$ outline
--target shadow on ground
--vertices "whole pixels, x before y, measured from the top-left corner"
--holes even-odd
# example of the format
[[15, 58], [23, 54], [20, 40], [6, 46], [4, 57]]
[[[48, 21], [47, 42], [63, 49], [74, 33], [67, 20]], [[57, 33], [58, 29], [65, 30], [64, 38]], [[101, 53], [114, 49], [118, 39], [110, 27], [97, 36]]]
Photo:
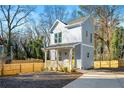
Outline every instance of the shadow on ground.
[[71, 74], [67, 73], [51, 72], [41, 72], [43, 73], [38, 73], [25, 75], [21, 75], [12, 77], [0, 77], [0, 87], [3, 88], [59, 88], [63, 87], [72, 81], [76, 79], [82, 75], [83, 74], [78, 73], [77, 75], [76, 73], [74, 74], [75, 73]]

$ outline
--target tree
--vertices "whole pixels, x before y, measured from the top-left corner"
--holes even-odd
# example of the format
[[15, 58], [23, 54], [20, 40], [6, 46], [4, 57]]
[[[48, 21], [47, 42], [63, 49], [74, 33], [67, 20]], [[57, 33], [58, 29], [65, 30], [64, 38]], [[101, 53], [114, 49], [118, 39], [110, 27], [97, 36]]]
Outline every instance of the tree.
[[66, 13], [68, 13], [65, 6], [63, 7], [64, 6], [55, 5], [53, 6], [44, 6], [44, 10], [43, 13], [40, 14], [41, 18], [40, 23], [39, 21], [40, 27], [40, 29], [43, 31], [44, 35], [44, 44], [45, 46], [44, 47], [48, 46], [50, 42], [50, 34], [49, 30], [51, 26], [52, 26], [56, 19], [63, 21], [65, 21], [68, 16], [67, 17], [68, 14]]
[[117, 27], [115, 32], [113, 32], [112, 43], [112, 49], [113, 59], [117, 59], [122, 58], [121, 56], [123, 51], [124, 41], [124, 28], [122, 27]]
[[112, 36], [112, 32], [115, 31], [116, 28], [119, 24], [120, 20], [120, 16], [118, 12], [118, 11], [120, 7], [116, 6], [80, 6], [81, 11], [79, 12], [81, 13], [85, 12], [85, 15], [92, 13], [94, 16], [96, 21], [96, 25], [99, 24], [99, 30], [98, 28], [99, 32], [98, 30], [95, 34], [98, 39], [100, 39], [102, 44], [101, 45], [102, 50], [104, 51], [106, 45], [108, 50], [109, 56], [110, 58], [109, 59], [111, 60], [111, 44]]
[[0, 28], [1, 34], [1, 38], [3, 38], [3, 24], [1, 20], [0, 21]]
[[80, 15], [78, 10], [73, 10], [70, 14], [69, 20], [66, 21], [71, 21], [81, 17], [81, 15]]
[[6, 25], [7, 23], [8, 37], [8, 49], [7, 47], [8, 51], [8, 54], [7, 55], [9, 59], [10, 60], [6, 63], [10, 63], [11, 61], [10, 57], [11, 59], [11, 45], [12, 47], [11, 35], [12, 31], [18, 27], [21, 26], [27, 22], [27, 20], [26, 19], [33, 10], [34, 8], [26, 6], [18, 6], [20, 5], [16, 6], [10, 6], [12, 5], [5, 6], [1, 5], [0, 8], [2, 14], [5, 22]]

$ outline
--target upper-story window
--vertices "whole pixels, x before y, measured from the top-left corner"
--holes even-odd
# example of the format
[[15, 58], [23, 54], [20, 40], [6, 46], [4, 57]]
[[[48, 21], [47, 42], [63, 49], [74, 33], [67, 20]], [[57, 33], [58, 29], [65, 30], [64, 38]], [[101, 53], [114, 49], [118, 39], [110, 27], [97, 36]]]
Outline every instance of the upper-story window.
[[92, 44], [93, 39], [92, 41], [92, 33], [90, 33], [90, 41]]
[[55, 33], [54, 36], [54, 42], [57, 43], [61, 43], [62, 41], [62, 33], [60, 31], [59, 33]]

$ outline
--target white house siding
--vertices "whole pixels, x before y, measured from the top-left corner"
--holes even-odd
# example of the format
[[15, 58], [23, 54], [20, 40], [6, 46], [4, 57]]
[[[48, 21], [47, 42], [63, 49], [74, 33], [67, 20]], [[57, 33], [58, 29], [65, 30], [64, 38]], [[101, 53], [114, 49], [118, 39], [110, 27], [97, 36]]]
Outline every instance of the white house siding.
[[55, 60], [55, 55], [56, 51], [54, 50], [50, 50], [50, 60]]
[[[81, 45], [76, 46], [75, 49], [75, 56], [76, 68], [81, 68], [86, 69], [91, 68], [93, 64], [94, 50], [93, 46], [94, 42], [94, 33], [93, 35], [94, 31], [94, 28], [92, 18], [89, 17], [86, 21], [81, 24], [81, 26], [76, 27], [69, 29], [65, 28], [66, 25], [60, 22], [58, 24], [53, 30], [53, 33], [51, 33], [50, 38], [51, 42], [50, 40], [50, 45], [54, 45], [55, 44], [54, 41], [54, 34], [57, 33], [62, 32], [62, 41], [63, 45], [65, 43], [70, 43], [81, 42]], [[67, 49], [61, 49], [63, 50], [58, 50], [62, 52], [62, 61], [65, 63], [67, 63], [69, 58], [68, 56], [69, 54], [69, 50]], [[51, 60], [55, 60], [55, 50], [50, 50]], [[92, 34], [92, 43], [90, 39], [91, 35], [90, 34]], [[68, 54], [66, 55], [65, 56], [65, 51]], [[87, 37], [86, 35], [87, 32]], [[89, 54], [89, 58], [88, 56]]]
[[65, 26], [66, 25], [61, 22], [59, 22], [57, 26], [54, 28], [52, 32], [54, 32], [50, 34], [50, 45], [56, 44], [54, 42], [54, 34], [56, 33], [63, 32], [67, 30], [65, 27]]
[[70, 43], [81, 42], [81, 27], [74, 27], [76, 28], [68, 29], [68, 30], [63, 32], [62, 35], [62, 43]]
[[[54, 45], [55, 44], [54, 41], [54, 34], [57, 33], [62, 32], [66, 30], [64, 27], [65, 27], [65, 24], [59, 21], [59, 22], [55, 28], [54, 28], [52, 32], [54, 32], [50, 34], [50, 45]], [[55, 60], [55, 50], [50, 50], [50, 60]]]
[[[58, 52], [59, 54], [61, 52], [61, 55], [62, 60], [59, 61], [62, 61], [63, 65], [66, 67], [70, 66], [69, 65], [69, 49], [59, 49]], [[51, 55], [50, 60], [55, 60], [55, 55], [56, 51], [54, 50], [50, 50], [50, 57]], [[60, 56], [60, 55], [59, 55], [59, 56]]]
[[[89, 17], [82, 25], [82, 45], [81, 52], [82, 66], [83, 69], [87, 69], [92, 67], [93, 63], [94, 52], [93, 43], [94, 42], [93, 38], [94, 38], [93, 34], [94, 30], [93, 23], [91, 22], [93, 22], [91, 18]], [[90, 35], [92, 32], [92, 43], [90, 40]], [[87, 37], [86, 35], [86, 30], [88, 33]], [[89, 53], [89, 58], [88, 56]]]
[[[54, 45], [55, 44], [54, 41], [54, 34], [57, 33], [62, 32], [62, 43], [70, 43], [81, 42], [81, 27], [78, 27], [70, 29], [65, 28], [65, 24], [64, 24], [60, 22], [59, 23], [52, 32], [54, 32], [50, 34], [50, 45]], [[55, 60], [55, 50], [50, 50], [50, 60]], [[68, 58], [67, 57], [64, 61], [64, 62], [67, 61]], [[70, 51], [66, 52], [69, 53], [69, 52]]]
[[58, 51], [61, 52], [62, 60], [63, 63], [65, 67], [68, 67], [69, 63], [69, 49], [62, 49]]
[[[83, 69], [88, 69], [92, 67], [93, 65], [93, 51], [94, 53], [93, 48], [88, 47], [86, 46], [82, 46], [82, 50], [81, 48], [82, 52], [82, 64], [81, 65]], [[88, 54], [89, 52], [89, 56], [88, 58]]]
[[57, 33], [62, 32], [62, 43], [70, 43], [81, 42], [81, 27], [79, 27], [81, 26], [70, 29], [65, 28], [65, 24], [59, 23], [53, 31], [53, 32], [50, 36], [50, 45], [56, 44], [54, 42], [54, 34]]
[[[93, 19], [89, 18], [84, 22], [82, 24], [82, 43], [85, 44], [93, 46], [94, 42], [94, 41], [93, 38], [94, 40], [94, 36], [93, 32], [94, 34], [94, 29], [92, 20]], [[92, 44], [90, 41], [90, 34], [92, 34]], [[88, 34], [88, 36], [86, 36], [86, 35], [86, 30]]]
[[81, 45], [77, 45], [74, 50], [75, 54], [75, 66], [76, 68], [80, 68], [81, 70]]

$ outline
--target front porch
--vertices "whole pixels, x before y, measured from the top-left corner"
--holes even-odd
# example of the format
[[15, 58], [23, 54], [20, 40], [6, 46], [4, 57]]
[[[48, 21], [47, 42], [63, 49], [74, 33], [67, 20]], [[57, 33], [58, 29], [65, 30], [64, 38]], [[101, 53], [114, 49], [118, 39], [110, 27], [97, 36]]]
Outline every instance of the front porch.
[[[71, 43], [69, 44], [63, 44], [53, 45], [46, 48], [45, 49], [45, 67], [46, 69], [57, 70], [63, 70], [64, 68], [68, 69], [69, 72], [73, 71], [71, 70], [73, 69], [77, 68], [76, 67], [77, 62], [76, 59], [77, 56], [75, 56], [77, 51], [76, 52], [76, 47], [81, 45], [79, 44], [81, 43]], [[50, 60], [47, 60], [48, 51], [50, 51]], [[80, 57], [80, 53], [78, 53], [79, 55]]]

